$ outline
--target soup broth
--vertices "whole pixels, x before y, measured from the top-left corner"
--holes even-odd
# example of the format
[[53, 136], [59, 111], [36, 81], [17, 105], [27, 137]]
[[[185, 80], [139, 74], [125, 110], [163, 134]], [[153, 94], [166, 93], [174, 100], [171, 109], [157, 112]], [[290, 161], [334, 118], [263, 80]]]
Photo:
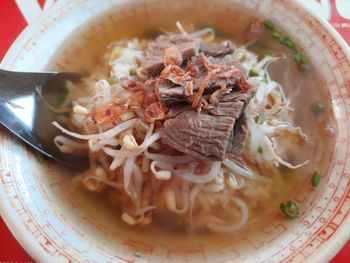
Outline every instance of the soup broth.
[[[307, 139], [300, 147], [294, 149], [292, 144], [284, 146], [288, 149], [282, 154], [283, 158], [294, 164], [299, 164], [309, 159], [309, 164], [297, 169], [290, 169], [282, 165], [276, 168], [282, 174], [272, 176], [273, 183], [267, 191], [272, 197], [263, 202], [248, 201], [249, 213], [249, 220], [242, 232], [254, 232], [254, 229], [264, 226], [271, 220], [286, 220], [280, 210], [280, 203], [293, 200], [300, 192], [309, 192], [311, 176], [316, 171], [321, 174], [321, 186], [327, 180], [322, 176], [326, 174], [334, 145], [332, 131], [332, 110], [329, 96], [323, 80], [317, 73], [314, 65], [310, 65], [304, 73], [299, 71], [293, 58], [294, 51], [278, 42], [267, 29], [262, 36], [253, 41], [247, 36], [246, 28], [255, 16], [242, 9], [236, 9], [222, 8], [222, 2], [216, 2], [216, 8], [210, 8], [206, 5], [202, 8], [198, 5], [198, 12], [193, 12], [190, 17], [184, 10], [159, 8], [161, 15], [157, 11], [157, 6], [136, 11], [127, 6], [96, 18], [69, 38], [59, 51], [48, 67], [51, 70], [79, 72], [90, 75], [97, 71], [104, 71], [107, 76], [111, 70], [105, 64], [104, 56], [110, 44], [118, 40], [135, 38], [150, 40], [165, 32], [179, 32], [175, 22], [180, 21], [184, 29], [188, 32], [193, 32], [207, 27], [214, 28], [216, 35], [215, 41], [229, 40], [233, 42], [236, 48], [243, 46], [248, 50], [262, 57], [266, 54], [273, 56], [285, 55], [285, 59], [278, 60], [267, 67], [272, 79], [281, 84], [286, 97], [290, 102], [290, 113], [294, 121], [293, 126], [301, 128]], [[227, 240], [231, 234], [223, 235], [202, 230], [191, 232], [171, 212], [155, 211], [151, 225], [145, 226], [126, 226], [120, 219], [121, 212], [118, 205], [112, 207], [107, 200], [113, 198], [108, 190], [102, 191], [102, 195], [92, 195], [78, 188], [80, 200], [84, 200], [83, 211], [101, 225], [108, 226], [109, 231], [147, 242], [166, 242], [170, 236], [174, 246], [185, 247], [189, 244], [207, 245], [219, 241]], [[246, 185], [244, 189], [234, 191], [234, 195], [243, 199], [248, 195], [252, 195], [261, 185], [257, 182], [246, 181]], [[222, 207], [214, 208], [213, 213], [219, 216], [222, 212]], [[313, 109], [319, 105], [323, 109], [316, 113]], [[72, 178], [64, 178], [68, 186]], [[184, 234], [188, 235], [184, 240]]]

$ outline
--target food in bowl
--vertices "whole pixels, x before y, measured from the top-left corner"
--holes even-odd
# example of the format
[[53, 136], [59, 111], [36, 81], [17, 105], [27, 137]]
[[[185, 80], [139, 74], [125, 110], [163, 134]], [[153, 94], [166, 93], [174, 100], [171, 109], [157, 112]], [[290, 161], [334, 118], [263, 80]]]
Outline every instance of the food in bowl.
[[56, 137], [54, 142], [61, 151], [69, 154], [73, 152], [85, 152], [89, 157], [91, 168], [77, 175], [73, 181], [90, 191], [99, 193], [119, 208], [121, 219], [129, 225], [141, 225], [158, 224], [186, 230], [209, 231], [228, 233], [238, 231], [253, 222], [268, 217], [269, 213], [278, 209], [290, 220], [299, 216], [299, 208], [297, 203], [289, 199], [289, 194], [303, 182], [305, 177], [316, 187], [327, 168], [329, 154], [326, 150], [332, 143], [334, 132], [331, 110], [325, 96], [312, 88], [323, 85], [315, 70], [291, 39], [278, 30], [271, 22], [250, 18], [248, 23], [234, 30], [246, 32], [246, 38], [237, 40], [216, 32], [212, 27], [198, 28], [176, 22], [177, 30], [165, 30], [154, 38], [142, 38], [122, 39], [110, 44], [100, 63], [78, 84], [68, 83], [67, 88], [68, 93], [62, 104], [63, 109], [71, 106], [69, 119], [64, 116], [53, 124], [65, 134]]

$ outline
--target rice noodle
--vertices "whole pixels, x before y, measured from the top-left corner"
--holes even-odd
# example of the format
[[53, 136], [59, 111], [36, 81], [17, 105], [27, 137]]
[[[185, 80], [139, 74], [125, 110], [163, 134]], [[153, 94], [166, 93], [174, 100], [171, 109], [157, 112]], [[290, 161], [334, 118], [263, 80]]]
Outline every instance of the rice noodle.
[[245, 202], [241, 199], [236, 197], [232, 197], [231, 199], [241, 210], [242, 215], [240, 221], [236, 223], [230, 224], [224, 224], [224, 222], [214, 216], [211, 216], [207, 218], [207, 222], [206, 224], [208, 228], [216, 232], [224, 233], [228, 233], [237, 231], [247, 224], [249, 215], [249, 211], [247, 206]]
[[210, 183], [212, 184], [208, 184], [204, 186], [202, 190], [205, 192], [212, 192], [210, 193], [216, 192], [220, 192], [224, 190], [225, 189], [225, 185], [224, 184]]
[[188, 172], [188, 170], [180, 170], [172, 169], [172, 172], [179, 177], [180, 177], [185, 181], [192, 182], [198, 184], [204, 184], [214, 180], [218, 173], [221, 166], [221, 162], [215, 161], [210, 165], [210, 169], [207, 174], [200, 175], [196, 175], [192, 172], [194, 171]]
[[91, 175], [91, 176], [86, 177], [84, 180], [85, 182], [89, 180], [94, 180], [99, 181], [116, 189], [122, 189], [123, 187], [124, 186], [120, 183], [116, 182], [114, 182], [108, 179], [100, 178], [96, 176]]

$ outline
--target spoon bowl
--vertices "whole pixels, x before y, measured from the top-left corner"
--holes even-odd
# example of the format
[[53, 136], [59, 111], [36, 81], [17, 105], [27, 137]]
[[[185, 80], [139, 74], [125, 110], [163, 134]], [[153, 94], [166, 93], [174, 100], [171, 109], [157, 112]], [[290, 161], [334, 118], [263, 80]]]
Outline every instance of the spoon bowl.
[[54, 137], [59, 134], [59, 130], [54, 127], [51, 123], [64, 114], [70, 114], [64, 112], [59, 108], [66, 92], [66, 85], [67, 81], [71, 81], [76, 82], [80, 80], [80, 76], [76, 74], [72, 73], [42, 72], [38, 73], [30, 72], [17, 72], [0, 70], [0, 113], [0, 123], [20, 139], [39, 152], [65, 165], [80, 169], [86, 167], [88, 163], [87, 157], [79, 154], [74, 154], [61, 153], [53, 142]]

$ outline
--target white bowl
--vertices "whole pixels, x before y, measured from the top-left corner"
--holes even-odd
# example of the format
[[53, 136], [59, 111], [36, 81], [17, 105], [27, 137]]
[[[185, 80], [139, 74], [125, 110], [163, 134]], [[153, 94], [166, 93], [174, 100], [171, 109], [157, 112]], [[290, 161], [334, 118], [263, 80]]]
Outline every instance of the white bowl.
[[[39, 164], [28, 149], [2, 128], [0, 134], [0, 210], [3, 218], [20, 243], [33, 258], [41, 262], [120, 262], [201, 261], [216, 262], [236, 261], [255, 262], [306, 261], [313, 262], [330, 260], [350, 237], [350, 222], [349, 218], [350, 204], [350, 166], [349, 162], [350, 124], [349, 118], [350, 104], [350, 55], [347, 45], [331, 26], [309, 10], [292, 1], [280, 0], [229, 0], [225, 2], [226, 9], [220, 10], [234, 22], [238, 5], [251, 10], [260, 16], [272, 20], [277, 24], [302, 46], [312, 63], [317, 66], [329, 88], [335, 114], [337, 130], [336, 145], [324, 184], [316, 191], [307, 185], [294, 197], [303, 207], [303, 214], [295, 221], [282, 220], [278, 217], [272, 218], [270, 223], [252, 232], [229, 237], [197, 238], [174, 233], [169, 237], [160, 234], [158, 230], [131, 229], [120, 223], [115, 211], [95, 197], [76, 190], [71, 183], [71, 176], [63, 169], [50, 162]], [[72, 42], [63, 52], [64, 56], [53, 64], [52, 60], [58, 49], [67, 39], [70, 34], [77, 34], [82, 41], [91, 41], [103, 33], [104, 24], [88, 24], [89, 20], [101, 14], [108, 20], [118, 26], [124, 17], [135, 17], [145, 13], [151, 16], [162, 16], [162, 10], [184, 9], [189, 15], [194, 9], [205, 14], [206, 10], [213, 10], [218, 2], [188, 1], [126, 1], [73, 0], [60, 2], [49, 9], [46, 13], [24, 31], [12, 46], [2, 63], [1, 67], [5, 69], [24, 71], [38, 71], [46, 69], [50, 65], [60, 70], [66, 68], [72, 60], [80, 59], [86, 50], [80, 50], [79, 44]], [[131, 9], [128, 4], [136, 3]]]

